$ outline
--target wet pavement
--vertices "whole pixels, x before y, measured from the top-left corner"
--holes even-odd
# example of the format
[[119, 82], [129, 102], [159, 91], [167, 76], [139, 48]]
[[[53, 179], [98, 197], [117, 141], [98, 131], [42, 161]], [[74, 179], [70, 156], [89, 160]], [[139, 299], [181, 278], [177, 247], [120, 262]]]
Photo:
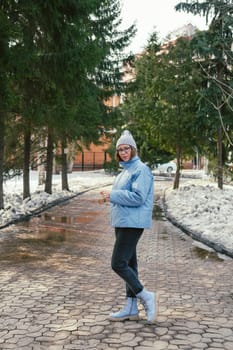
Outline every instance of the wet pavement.
[[[146, 324], [144, 311], [140, 308], [141, 319], [137, 321], [113, 322], [108, 320], [109, 313], [118, 310], [124, 303], [124, 284], [109, 267], [114, 239], [113, 229], [109, 225], [109, 205], [98, 205], [99, 189], [91, 191], [75, 198], [61, 206], [54, 207], [30, 221], [8, 227], [0, 231], [0, 350], [11, 349], [24, 350], [64, 350], [68, 349], [83, 350], [89, 349], [98, 350], [196, 350], [204, 349], [215, 350], [233, 350], [233, 268], [232, 259], [223, 258], [193, 242], [191, 238], [187, 236], [165, 219], [159, 205], [155, 204], [153, 226], [152, 230], [146, 230], [138, 246], [140, 278], [148, 289], [160, 291], [159, 317], [154, 324]], [[157, 187], [157, 200], [160, 194]]]

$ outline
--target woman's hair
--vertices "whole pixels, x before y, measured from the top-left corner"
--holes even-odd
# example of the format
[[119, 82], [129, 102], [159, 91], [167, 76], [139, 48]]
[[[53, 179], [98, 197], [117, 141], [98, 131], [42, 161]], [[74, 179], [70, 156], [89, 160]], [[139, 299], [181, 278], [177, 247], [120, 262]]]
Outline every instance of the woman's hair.
[[[137, 151], [134, 147], [130, 146], [131, 150], [131, 155], [130, 159], [131, 159], [137, 155]], [[119, 154], [117, 150], [116, 150], [115, 154], [115, 158], [118, 162], [122, 161], [122, 159]]]

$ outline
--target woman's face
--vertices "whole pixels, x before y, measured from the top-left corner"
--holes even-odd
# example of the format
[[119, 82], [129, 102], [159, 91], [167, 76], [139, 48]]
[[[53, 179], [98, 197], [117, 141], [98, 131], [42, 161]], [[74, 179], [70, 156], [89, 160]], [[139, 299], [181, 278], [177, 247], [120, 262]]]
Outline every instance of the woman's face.
[[122, 144], [118, 146], [117, 151], [119, 155], [122, 160], [122, 161], [126, 162], [130, 160], [131, 158], [131, 151], [132, 151], [130, 146], [125, 144]]

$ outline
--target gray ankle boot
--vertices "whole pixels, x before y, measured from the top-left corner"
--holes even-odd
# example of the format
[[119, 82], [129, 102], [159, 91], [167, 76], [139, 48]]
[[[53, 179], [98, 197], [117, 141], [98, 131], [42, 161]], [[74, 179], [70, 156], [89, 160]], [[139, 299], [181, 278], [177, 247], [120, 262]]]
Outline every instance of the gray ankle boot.
[[136, 320], [139, 318], [139, 313], [137, 303], [137, 298], [135, 298], [127, 297], [125, 306], [120, 311], [111, 314], [109, 319], [113, 321]]
[[146, 312], [147, 318], [148, 321], [151, 322], [155, 321], [158, 311], [158, 305], [156, 305], [156, 301], [158, 301], [158, 295], [155, 296], [155, 293], [147, 291], [148, 290], [143, 289], [141, 292], [136, 295], [143, 305]]

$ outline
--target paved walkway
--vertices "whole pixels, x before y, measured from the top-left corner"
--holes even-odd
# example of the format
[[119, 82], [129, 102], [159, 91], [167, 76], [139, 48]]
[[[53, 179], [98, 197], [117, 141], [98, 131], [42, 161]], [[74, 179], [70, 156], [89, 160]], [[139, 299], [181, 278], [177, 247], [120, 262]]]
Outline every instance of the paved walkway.
[[99, 191], [91, 191], [61, 206], [50, 209], [39, 218], [34, 218], [29, 222], [2, 230], [0, 234], [0, 350], [12, 349], [23, 350], [66, 350], [70, 349], [81, 350], [197, 350], [203, 349], [216, 350], [233, 350], [233, 265], [231, 259], [222, 260], [212, 253], [207, 253], [193, 244], [191, 238], [185, 235], [162, 217], [154, 221], [153, 229], [145, 232], [139, 244], [139, 265], [141, 278], [148, 289], [159, 290], [161, 295], [159, 317], [154, 325], [147, 324], [143, 310], [139, 321], [111, 322], [107, 318], [111, 311], [115, 311], [124, 304], [123, 283], [110, 269], [110, 260], [114, 236], [109, 224], [109, 205], [100, 206], [97, 201]]

